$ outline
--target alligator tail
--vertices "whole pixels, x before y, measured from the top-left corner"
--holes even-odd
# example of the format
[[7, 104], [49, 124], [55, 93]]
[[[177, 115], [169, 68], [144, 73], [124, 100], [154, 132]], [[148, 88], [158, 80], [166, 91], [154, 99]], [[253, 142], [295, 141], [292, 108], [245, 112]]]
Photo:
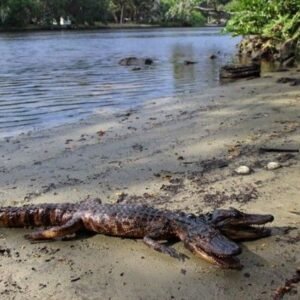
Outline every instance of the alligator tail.
[[66, 203], [64, 204], [49, 204], [31, 205], [27, 205], [20, 207], [4, 207], [0, 208], [0, 227], [27, 227], [50, 226], [56, 226], [61, 225], [65, 223], [70, 219], [71, 219], [74, 212], [75, 204]]

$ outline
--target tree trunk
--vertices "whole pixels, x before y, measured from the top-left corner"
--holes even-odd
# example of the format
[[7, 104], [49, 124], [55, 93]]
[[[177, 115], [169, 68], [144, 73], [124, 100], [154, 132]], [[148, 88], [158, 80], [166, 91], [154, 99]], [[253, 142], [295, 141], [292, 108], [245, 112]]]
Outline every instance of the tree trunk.
[[118, 18], [115, 12], [112, 12], [113, 18], [116, 24], [119, 23]]
[[125, 5], [123, 5], [121, 6], [120, 19], [120, 24], [123, 24], [124, 12]]

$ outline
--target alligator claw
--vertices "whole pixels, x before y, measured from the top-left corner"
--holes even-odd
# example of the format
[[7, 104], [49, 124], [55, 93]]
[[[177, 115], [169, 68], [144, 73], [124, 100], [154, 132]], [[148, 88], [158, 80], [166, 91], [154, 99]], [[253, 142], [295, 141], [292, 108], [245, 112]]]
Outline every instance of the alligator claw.
[[34, 241], [35, 240], [34, 235], [34, 233], [30, 233], [32, 234], [25, 234], [24, 237], [25, 238], [31, 241]]
[[30, 241], [31, 245], [32, 244], [44, 243], [46, 241], [44, 240], [38, 240], [34, 237], [34, 233], [30, 233], [32, 234], [25, 234], [24, 237], [25, 238]]
[[180, 261], [185, 261], [185, 259], [189, 258], [189, 257], [182, 253], [177, 252], [174, 248], [168, 247], [165, 246], [165, 248], [162, 252], [169, 255], [174, 258], [178, 259]]

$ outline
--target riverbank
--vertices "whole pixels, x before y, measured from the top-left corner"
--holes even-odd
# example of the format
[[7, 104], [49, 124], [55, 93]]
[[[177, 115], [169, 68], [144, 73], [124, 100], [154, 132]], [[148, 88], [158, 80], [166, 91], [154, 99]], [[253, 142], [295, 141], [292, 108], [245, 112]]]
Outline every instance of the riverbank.
[[[138, 109], [116, 114], [107, 110], [77, 123], [3, 139], [0, 143], [1, 166], [0, 189], [1, 205], [17, 205], [46, 202], [76, 202], [88, 197], [100, 197], [105, 202], [114, 202], [125, 194], [138, 196], [129, 198], [132, 202], [147, 203], [159, 208], [180, 209], [196, 213], [210, 211], [214, 208], [232, 206], [249, 212], [270, 213], [275, 216], [273, 235], [269, 238], [244, 244], [241, 260], [245, 267], [242, 271], [221, 270], [192, 255], [179, 243], [174, 246], [191, 258], [183, 263], [148, 248], [140, 241], [126, 240], [98, 235], [89, 238], [51, 243], [31, 244], [22, 237], [31, 230], [1, 229], [1, 260], [0, 291], [2, 299], [186, 299], [270, 299], [276, 289], [293, 276], [300, 262], [299, 247], [299, 189], [299, 153], [259, 153], [259, 147], [278, 147], [299, 148], [300, 134], [300, 96], [299, 87], [276, 81], [282, 77], [300, 78], [299, 70], [294, 69], [289, 72], [266, 74], [263, 78], [241, 81], [206, 90], [205, 94], [192, 94], [174, 99], [165, 98], [152, 101]], [[248, 176], [236, 175], [234, 171], [240, 165], [247, 165], [254, 171]], [[269, 161], [278, 161], [282, 167], [271, 172], [265, 168]], [[298, 295], [292, 294], [286, 299], [297, 299]]]
[[108, 23], [110, 24], [92, 25], [76, 25], [54, 26], [56, 25], [50, 26], [34, 26], [34, 25], [21, 28], [19, 27], [0, 27], [0, 33], [11, 32], [28, 32], [51, 31], [67, 31], [102, 30], [115, 30], [144, 29], [167, 28], [210, 28], [210, 27], [214, 28], [218, 27], [223, 28], [224, 26], [209, 24], [201, 26], [184, 26], [181, 24], [177, 25], [173, 23], [165, 24], [144, 24], [126, 23], [122, 24]]
[[47, 26], [38, 26], [34, 25], [23, 27], [0, 27], [0, 32], [33, 32], [38, 31], [36, 32], [43, 31], [59, 31], [88, 30], [92, 30], [115, 29], [137, 29], [154, 28], [158, 28], [165, 27], [160, 25], [142, 24], [102, 24], [100, 25], [71, 25], [59, 26], [55, 25]]

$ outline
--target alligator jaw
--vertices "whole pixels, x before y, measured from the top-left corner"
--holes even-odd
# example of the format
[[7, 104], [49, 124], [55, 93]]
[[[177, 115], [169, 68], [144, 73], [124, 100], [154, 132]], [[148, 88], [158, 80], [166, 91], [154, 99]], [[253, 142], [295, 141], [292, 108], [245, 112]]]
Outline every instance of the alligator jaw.
[[243, 267], [240, 262], [240, 260], [236, 257], [231, 255], [225, 256], [219, 256], [215, 254], [209, 253], [198, 247], [194, 244], [190, 243], [185, 243], [186, 248], [187, 248], [196, 255], [200, 257], [210, 263], [217, 265], [222, 268], [227, 269], [235, 269], [239, 270], [243, 268]]
[[232, 240], [250, 240], [262, 238], [270, 235], [271, 231], [263, 227], [255, 226], [258, 225], [263, 225], [274, 220], [274, 217], [271, 215], [257, 214], [249, 214], [245, 213], [233, 208], [226, 210], [217, 210], [213, 212], [211, 221], [209, 221], [217, 227], [225, 236]]
[[274, 220], [273, 216], [269, 214], [250, 214], [244, 213], [234, 208], [229, 208], [231, 209], [224, 209], [216, 210], [211, 214], [211, 218], [210, 223], [214, 224], [216, 227], [221, 228], [221, 227], [230, 225], [231, 226], [236, 226], [257, 225], [261, 225], [265, 224]]
[[211, 254], [209, 254], [203, 251], [199, 251], [199, 249], [195, 254], [199, 256], [205, 260], [213, 264], [217, 265], [222, 268], [227, 269], [235, 269], [239, 270], [243, 268], [243, 267], [240, 262], [240, 261], [237, 257], [231, 256], [223, 256], [225, 257], [218, 256]]
[[226, 236], [232, 240], [237, 241], [242, 241], [253, 240], [262, 238], [267, 237], [271, 235], [271, 231], [269, 228], [250, 226], [225, 226], [218, 229]]

